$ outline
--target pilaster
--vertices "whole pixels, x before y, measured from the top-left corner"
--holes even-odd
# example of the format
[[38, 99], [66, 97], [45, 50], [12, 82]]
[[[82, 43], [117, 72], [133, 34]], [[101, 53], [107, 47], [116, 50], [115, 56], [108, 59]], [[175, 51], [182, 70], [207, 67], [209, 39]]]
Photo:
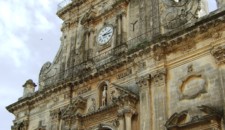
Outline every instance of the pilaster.
[[140, 97], [140, 130], [151, 130], [152, 128], [151, 129], [152, 124], [151, 115], [151, 106], [150, 108], [151, 99], [149, 87], [149, 81], [150, 77], [149, 75], [145, 75], [145, 76], [140, 77], [136, 79], [136, 84], [139, 86], [140, 90], [139, 99]]
[[152, 99], [152, 101], [150, 105], [153, 107], [152, 110], [153, 128], [151, 129], [156, 130], [161, 130], [165, 129], [164, 126], [166, 118], [166, 83], [166, 70], [162, 68], [156, 71], [151, 74], [151, 86], [150, 91]]
[[[215, 61], [215, 62], [218, 66], [218, 72], [220, 79], [220, 88], [223, 101], [223, 112], [225, 109], [225, 99], [223, 98], [225, 94], [225, 75], [224, 77], [225, 71], [224, 67], [225, 63], [225, 46], [218, 46], [220, 47], [216, 47], [211, 50], [211, 54], [213, 57]], [[223, 113], [223, 119], [225, 119], [225, 113]], [[225, 124], [225, 121], [223, 121], [223, 124]], [[224, 127], [223, 129], [225, 129], [225, 128], [223, 125], [222, 127]]]

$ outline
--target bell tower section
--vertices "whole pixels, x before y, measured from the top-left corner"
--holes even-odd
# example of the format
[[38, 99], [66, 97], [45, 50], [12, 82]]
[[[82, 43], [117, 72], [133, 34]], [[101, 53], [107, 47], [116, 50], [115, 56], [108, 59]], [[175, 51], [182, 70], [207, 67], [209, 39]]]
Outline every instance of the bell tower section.
[[61, 29], [63, 34], [61, 39], [62, 41], [62, 53], [63, 57], [61, 61], [62, 66], [62, 70], [68, 69], [73, 66], [80, 64], [90, 59], [94, 59], [95, 63], [99, 58], [94, 58], [98, 55], [105, 53], [119, 45], [124, 44], [127, 40], [127, 32], [128, 14], [127, 10], [128, 10], [129, 1], [123, 0], [118, 1], [110, 0], [88, 0], [76, 1], [74, 0], [58, 10], [57, 15], [64, 21]]

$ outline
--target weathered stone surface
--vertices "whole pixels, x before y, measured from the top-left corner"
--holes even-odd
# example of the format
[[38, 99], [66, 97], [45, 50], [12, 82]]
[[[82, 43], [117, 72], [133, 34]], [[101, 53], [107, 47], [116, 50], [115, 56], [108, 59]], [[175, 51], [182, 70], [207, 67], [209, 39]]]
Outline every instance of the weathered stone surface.
[[[56, 14], [63, 20], [62, 29], [61, 46], [53, 62], [46, 62], [41, 69], [39, 77], [39, 89], [35, 92], [34, 90], [35, 84], [29, 80], [24, 84], [24, 95], [17, 102], [10, 105], [6, 108], [16, 117], [13, 123], [12, 130], [121, 130], [196, 130], [207, 129], [224, 130], [225, 93], [225, 66], [224, 61], [225, 47], [225, 12], [224, 8], [220, 8], [216, 11], [200, 19], [198, 14], [205, 0], [126, 0], [72, 0], [69, 4], [60, 9]], [[225, 2], [224, 0], [217, 0], [219, 7], [222, 7]], [[104, 37], [110, 37], [105, 40]], [[109, 26], [111, 30], [107, 30]]]

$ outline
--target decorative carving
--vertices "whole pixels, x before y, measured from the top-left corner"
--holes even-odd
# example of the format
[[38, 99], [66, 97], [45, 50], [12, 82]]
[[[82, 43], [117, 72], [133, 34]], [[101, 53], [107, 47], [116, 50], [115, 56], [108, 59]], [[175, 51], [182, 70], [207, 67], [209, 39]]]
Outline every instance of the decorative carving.
[[46, 62], [42, 67], [40, 72], [39, 75], [39, 88], [40, 90], [43, 89], [44, 86], [48, 84], [48, 82], [52, 82], [48, 80], [50, 79], [48, 78], [55, 76], [57, 72], [58, 68], [57, 65], [54, 65], [50, 62]]
[[93, 6], [91, 6], [87, 12], [83, 17], [81, 20], [81, 24], [83, 25], [87, 22], [92, 21], [90, 20], [94, 19], [95, 16], [96, 18], [96, 14], [97, 14]]
[[39, 121], [39, 125], [38, 126], [35, 130], [46, 130], [46, 126], [43, 126], [42, 121]]
[[91, 91], [91, 87], [89, 86], [78, 90], [77, 94], [80, 95], [88, 92]]
[[111, 91], [110, 95], [110, 99], [113, 104], [116, 103], [117, 99], [117, 97], [115, 95], [115, 90]]
[[137, 62], [138, 70], [139, 71], [144, 70], [146, 67], [146, 62], [139, 62], [138, 64]]
[[114, 129], [113, 124], [112, 125], [113, 120], [117, 119], [116, 113], [117, 111], [117, 107], [115, 106], [107, 106], [102, 109], [99, 109], [93, 113], [88, 113], [87, 115], [83, 116], [82, 121], [83, 119], [83, 124], [84, 128], [83, 129], [87, 130], [91, 129], [89, 130], [95, 130], [97, 128], [96, 124], [102, 124], [102, 126], [109, 126]]
[[127, 69], [126, 71], [121, 73], [117, 75], [117, 79], [121, 79], [126, 77], [132, 74], [132, 69], [130, 68], [131, 69]]
[[166, 78], [166, 70], [164, 69], [160, 69], [162, 70], [157, 70], [157, 71], [152, 73], [151, 75], [151, 79], [153, 86], [157, 87], [165, 85], [166, 81], [165, 82]]
[[187, 77], [182, 83], [179, 88], [180, 88], [180, 91], [181, 95], [180, 99], [192, 99], [197, 97], [202, 94], [207, 92], [206, 87], [207, 84], [206, 83], [205, 79], [203, 79], [201, 75], [194, 75]]
[[82, 97], [83, 96], [79, 96], [74, 99], [73, 100], [72, 105], [75, 106], [77, 107], [75, 108], [81, 109], [85, 109], [87, 101], [87, 100]]
[[65, 95], [64, 93], [64, 100], [67, 99], [71, 98], [70, 97], [70, 93], [66, 93]]
[[[168, 120], [165, 125], [168, 130], [180, 130], [193, 128], [192, 127], [194, 123], [196, 129], [198, 126], [202, 126], [204, 124], [205, 127], [203, 128], [208, 129], [219, 129], [220, 127], [220, 125], [219, 125], [223, 114], [219, 111], [214, 108], [208, 106], [202, 105], [203, 106], [198, 106], [196, 110], [196, 108], [192, 108], [188, 110], [183, 111], [179, 113], [174, 113]], [[218, 124], [216, 125], [212, 125], [213, 123]]]
[[96, 102], [94, 98], [91, 99], [92, 103], [88, 110], [88, 112], [95, 112], [96, 110]]
[[224, 64], [225, 62], [225, 46], [218, 46], [220, 47], [213, 48], [211, 51], [212, 56], [215, 58], [217, 64]]
[[55, 122], [56, 121], [60, 118], [61, 111], [59, 110], [61, 109], [57, 109], [50, 111], [50, 113], [51, 121]]
[[112, 121], [112, 123], [114, 127], [118, 127], [119, 126], [119, 122], [118, 119], [116, 119]]
[[180, 100], [187, 99], [193, 99], [201, 95], [202, 94], [207, 92], [207, 83], [205, 77], [200, 73], [202, 72], [194, 72], [194, 69], [192, 64], [187, 66], [187, 75], [181, 78], [178, 84], [179, 86], [179, 88], [178, 92], [180, 95]]
[[134, 80], [136, 80], [136, 84], [140, 87], [142, 87], [147, 86], [149, 81], [147, 81], [151, 78], [150, 77], [149, 75], [145, 75], [145, 76], [138, 77]]
[[166, 29], [173, 29], [181, 26], [187, 23], [187, 22], [198, 18], [198, 12], [199, 12], [201, 8], [200, 5], [200, 1], [194, 0], [181, 0], [177, 1], [171, 0], [163, 0], [164, 3], [166, 8], [164, 13], [163, 15], [163, 19], [164, 23], [163, 24]]
[[195, 70], [193, 70], [193, 65], [189, 65], [188, 68], [187, 72], [190, 73], [191, 73]]
[[14, 123], [14, 126], [12, 126], [12, 130], [27, 130], [28, 128], [28, 122], [29, 124], [28, 120], [23, 120], [22, 122]]
[[77, 97], [73, 100], [71, 104], [67, 105], [64, 109], [62, 109], [61, 113], [61, 117], [64, 119], [70, 118], [69, 119], [75, 115], [78, 114], [77, 111], [79, 109], [83, 109], [81, 110], [85, 109], [87, 100], [80, 96]]
[[165, 48], [164, 47], [157, 44], [158, 45], [154, 45], [153, 48], [153, 58], [157, 61], [159, 61], [165, 58]]

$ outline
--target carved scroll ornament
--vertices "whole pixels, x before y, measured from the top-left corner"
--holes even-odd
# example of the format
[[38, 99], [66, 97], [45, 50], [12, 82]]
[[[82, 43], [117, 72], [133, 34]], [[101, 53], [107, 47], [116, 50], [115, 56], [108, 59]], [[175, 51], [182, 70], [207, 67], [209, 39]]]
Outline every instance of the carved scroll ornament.
[[200, 0], [177, 0], [179, 1], [171, 0], [163, 0], [165, 6], [165, 10], [163, 16], [163, 22], [164, 20], [163, 26], [167, 29], [174, 29], [183, 25], [192, 20], [197, 18], [198, 16], [198, 12], [200, 9]]

